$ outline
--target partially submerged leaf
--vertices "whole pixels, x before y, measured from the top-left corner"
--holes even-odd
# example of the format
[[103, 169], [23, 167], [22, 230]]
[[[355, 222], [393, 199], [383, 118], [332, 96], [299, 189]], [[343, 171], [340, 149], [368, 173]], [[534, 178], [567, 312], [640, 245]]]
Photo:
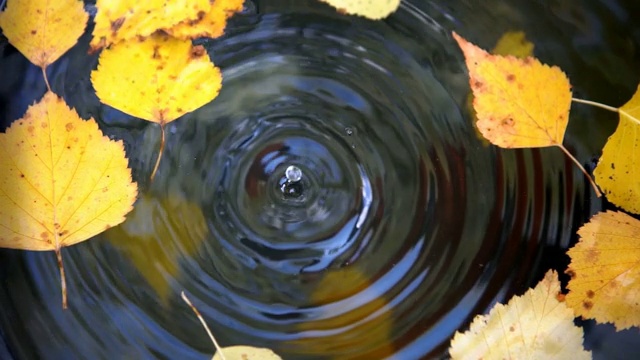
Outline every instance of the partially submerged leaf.
[[171, 292], [170, 280], [177, 277], [180, 271], [180, 262], [197, 253], [208, 232], [206, 221], [199, 206], [179, 195], [170, 194], [165, 198], [157, 198], [145, 193], [138, 200], [134, 209], [128, 216], [126, 221], [119, 226], [108, 231], [105, 235], [109, 242], [124, 253], [158, 295], [161, 301], [167, 301]]
[[52, 92], [47, 92], [39, 103], [29, 107], [23, 118], [16, 120], [0, 138], [0, 199], [0, 247], [41, 251], [53, 250], [58, 253], [62, 247], [69, 246], [85, 240], [124, 221], [137, 195], [137, 186], [132, 181], [122, 142], [111, 141], [101, 133], [96, 122], [92, 119], [85, 121], [60, 98]]
[[603, 190], [609, 201], [626, 210], [636, 214], [640, 214], [640, 180], [640, 158], [631, 155], [640, 153], [640, 85], [632, 98], [619, 109], [620, 119], [617, 129], [610, 137], [605, 145], [602, 155], [594, 171], [594, 175], [597, 183]]
[[640, 325], [640, 221], [622, 212], [608, 211], [594, 215], [589, 222], [578, 230], [580, 241], [567, 252], [571, 259], [567, 272], [571, 277], [568, 286], [569, 292], [566, 298], [567, 305], [573, 308], [577, 314], [585, 318], [594, 319], [600, 323], [613, 323], [618, 330]]
[[82, 1], [74, 0], [10, 0], [7, 5], [6, 10], [0, 13], [0, 27], [10, 43], [14, 46], [35, 65], [43, 68], [54, 62], [75, 45], [77, 41], [84, 31], [88, 20], [88, 15], [84, 10]]
[[97, 70], [92, 72], [91, 79], [97, 95], [102, 102], [130, 115], [163, 125], [206, 104], [216, 97], [221, 87], [222, 78], [220, 70], [212, 64], [205, 49], [201, 46], [192, 46], [191, 41], [175, 39], [166, 35], [156, 34], [143, 40], [122, 42], [112, 46], [101, 53]]
[[536, 287], [527, 291], [524, 295], [513, 297], [506, 305], [496, 304], [488, 315], [480, 315], [475, 318], [468, 331], [464, 333], [456, 332], [449, 350], [452, 359], [482, 359], [487, 360], [496, 359], [591, 359], [591, 353], [583, 349], [583, 330], [573, 324], [574, 312], [559, 300], [560, 284], [555, 271], [549, 271]]
[[[195, 20], [202, 17], [209, 9], [211, 5], [209, 0], [146, 0], [142, 1], [132, 0], [122, 0], [118, 1], [108, 0], [97, 0], [96, 6], [98, 10], [95, 19], [95, 26], [90, 44], [93, 51], [121, 41], [147, 37], [159, 30], [170, 28], [182, 22]], [[128, 66], [132, 64], [122, 64]]]
[[358, 0], [319, 0], [336, 8], [338, 11], [346, 14], [357, 15], [374, 20], [377, 20], [385, 18], [397, 10], [400, 5], [401, 0], [364, 0], [366, 1]]
[[481, 133], [493, 144], [505, 148], [516, 148], [561, 146], [567, 125], [571, 99], [570, 84], [565, 74], [557, 67], [544, 65], [534, 58], [519, 59], [514, 56], [491, 55], [454, 33], [453, 35], [463, 52], [469, 72], [470, 85], [474, 95], [474, 105], [478, 119], [477, 126]]
[[230, 17], [235, 13], [241, 11], [243, 7], [244, 0], [216, 0], [211, 3], [208, 11], [200, 16], [195, 20], [184, 21], [170, 28], [163, 29], [169, 34], [177, 38], [184, 39], [193, 39], [201, 37], [206, 37], [215, 38], [223, 35], [227, 20]]

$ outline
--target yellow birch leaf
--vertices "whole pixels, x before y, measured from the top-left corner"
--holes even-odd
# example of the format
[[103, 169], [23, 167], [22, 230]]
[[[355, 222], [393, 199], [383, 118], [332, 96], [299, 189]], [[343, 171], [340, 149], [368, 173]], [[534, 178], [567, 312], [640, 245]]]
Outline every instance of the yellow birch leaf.
[[282, 358], [276, 354], [270, 349], [266, 348], [261, 348], [249, 346], [232, 346], [228, 347], [223, 347], [213, 356], [212, 360], [224, 360], [220, 354], [222, 352], [224, 359], [229, 360], [282, 360]]
[[567, 77], [558, 67], [545, 65], [531, 57], [520, 59], [514, 56], [491, 55], [454, 33], [453, 35], [463, 52], [469, 72], [470, 84], [474, 97], [474, 106], [478, 119], [477, 126], [480, 131], [492, 144], [505, 148], [521, 148], [559, 146], [566, 152], [562, 145], [567, 124], [571, 99], [570, 84]]
[[594, 319], [600, 323], [613, 323], [618, 330], [640, 325], [640, 221], [622, 212], [607, 211], [594, 215], [589, 222], [580, 228], [578, 232], [580, 239], [578, 243], [568, 251], [571, 262], [566, 272], [572, 277], [568, 284], [569, 292], [566, 297], [567, 305], [573, 308], [577, 314], [585, 318]]
[[486, 360], [497, 359], [556, 359], [560, 360], [569, 359], [579, 360], [584, 359], [591, 359], [591, 353], [583, 349], [583, 329], [574, 325], [574, 312], [558, 299], [560, 295], [560, 284], [556, 271], [549, 271], [536, 287], [527, 291], [524, 295], [513, 297], [506, 305], [496, 304], [487, 315], [479, 315], [473, 321], [466, 333], [455, 332], [449, 351], [452, 359], [482, 359]]
[[135, 0], [98, 0], [96, 6], [98, 10], [95, 19], [95, 26], [90, 44], [92, 52], [124, 40], [132, 40], [139, 37], [147, 37], [159, 30], [169, 28], [181, 22], [201, 18], [210, 7], [210, 0], [145, 0], [141, 1]]
[[[42, 251], [54, 250], [61, 264], [60, 249], [80, 242], [123, 222], [137, 195], [137, 186], [132, 181], [122, 142], [115, 142], [102, 135], [94, 119], [83, 121], [60, 97], [48, 91], [40, 102], [29, 107], [23, 118], [16, 120], [0, 138], [0, 203], [0, 246], [7, 248]], [[63, 283], [63, 301], [65, 294], [65, 288]]]
[[88, 15], [84, 10], [82, 1], [74, 0], [9, 0], [5, 11], [0, 13], [0, 27], [10, 43], [14, 46], [35, 65], [44, 68], [58, 59], [75, 44], [84, 31], [88, 20]]
[[128, 216], [126, 221], [119, 226], [109, 230], [105, 233], [105, 237], [115, 247], [122, 251], [156, 292], [161, 300], [166, 302], [171, 294], [171, 279], [176, 278], [180, 270], [180, 260], [189, 257], [197, 252], [208, 233], [206, 221], [200, 207], [196, 204], [188, 201], [180, 195], [170, 194], [165, 198], [158, 198], [145, 194], [139, 198], [134, 209]]
[[215, 38], [223, 35], [227, 23], [227, 19], [237, 12], [242, 11], [244, 0], [217, 0], [212, 2], [209, 9], [204, 15], [200, 16], [195, 20], [190, 20], [184, 21], [169, 28], [164, 29], [164, 31], [176, 38], [185, 39], [193, 39], [203, 37]]
[[120, 42], [103, 51], [100, 55], [98, 68], [91, 73], [91, 80], [99, 99], [104, 103], [130, 115], [163, 125], [206, 104], [216, 97], [221, 87], [222, 78], [220, 70], [212, 64], [205, 49], [201, 45], [193, 46], [189, 40], [179, 40], [163, 34], [157, 34], [144, 39]]
[[401, 0], [323, 0], [319, 0], [326, 3], [337, 9], [341, 13], [361, 16], [373, 20], [377, 20], [385, 18], [397, 10], [400, 5]]
[[636, 214], [640, 214], [640, 158], [634, 157], [640, 150], [640, 85], [632, 98], [619, 109], [619, 123], [617, 129], [610, 137], [604, 147], [602, 155], [594, 171], [594, 175], [597, 183], [612, 203], [628, 211]]
[[[497, 42], [491, 53], [495, 55], [512, 55], [518, 58], [525, 58], [533, 55], [534, 44], [527, 40], [525, 32], [519, 31], [510, 31], [503, 34]], [[468, 95], [466, 105], [468, 110], [471, 115], [471, 121], [477, 136], [485, 146], [489, 144], [487, 140], [477, 128], [477, 117], [473, 105], [473, 94]]]

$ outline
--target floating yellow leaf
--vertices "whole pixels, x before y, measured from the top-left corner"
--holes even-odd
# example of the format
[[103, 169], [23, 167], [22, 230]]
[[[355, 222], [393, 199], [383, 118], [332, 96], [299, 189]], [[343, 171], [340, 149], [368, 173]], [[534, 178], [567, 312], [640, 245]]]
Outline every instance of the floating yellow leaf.
[[232, 346], [228, 347], [223, 347], [218, 350], [212, 359], [213, 360], [224, 360], [220, 355], [221, 351], [224, 355], [224, 359], [229, 360], [282, 360], [282, 358], [276, 354], [270, 349], [266, 348], [262, 348], [247, 346]]
[[578, 230], [580, 241], [567, 252], [571, 259], [567, 272], [571, 277], [568, 286], [569, 292], [566, 298], [567, 305], [573, 308], [581, 317], [594, 319], [601, 323], [612, 322], [618, 330], [640, 325], [640, 221], [622, 212], [608, 211], [594, 215], [589, 222]]
[[205, 329], [216, 349], [216, 353], [211, 360], [283, 360], [269, 348], [260, 348], [248, 346], [240, 346], [220, 347], [208, 326], [198, 310], [191, 302], [183, 291], [180, 295], [186, 303], [190, 306]]
[[513, 56], [491, 55], [454, 33], [453, 35], [463, 52], [469, 72], [470, 85], [474, 95], [474, 106], [478, 119], [477, 126], [480, 131], [491, 143], [504, 148], [517, 148], [557, 146], [561, 147], [568, 120], [571, 98], [570, 84], [565, 74], [557, 67], [550, 67], [542, 64], [534, 58], [519, 59]]
[[400, 5], [401, 0], [323, 0], [319, 0], [335, 7], [338, 11], [346, 14], [357, 15], [374, 20], [378, 20], [386, 17], [397, 10]]
[[618, 126], [605, 145], [602, 155], [594, 172], [596, 181], [606, 194], [608, 200], [620, 207], [636, 214], [640, 213], [640, 157], [636, 158], [634, 155], [639, 153], [640, 149], [640, 85], [632, 98], [619, 109], [620, 118]]
[[201, 210], [197, 204], [188, 201], [180, 195], [170, 194], [165, 198], [158, 198], [145, 194], [139, 198], [134, 209], [128, 216], [126, 221], [119, 226], [108, 231], [105, 235], [109, 242], [124, 253], [156, 292], [162, 301], [166, 301], [171, 293], [171, 287], [170, 280], [176, 277], [180, 270], [180, 260], [196, 253], [208, 232], [206, 222]]
[[[114, 142], [103, 136], [95, 120], [84, 121], [57, 96], [51, 92], [47, 92], [39, 103], [29, 107], [23, 118], [14, 122], [5, 134], [0, 134], [0, 191], [0, 247], [40, 251], [55, 250], [61, 265], [60, 248], [78, 243], [122, 222], [131, 209], [137, 194], [137, 185], [131, 182], [131, 174], [122, 142]], [[66, 307], [66, 287], [61, 266], [63, 303]]]
[[[519, 58], [525, 58], [533, 55], [534, 44], [527, 40], [524, 32], [520, 31], [510, 31], [503, 34], [497, 42], [491, 53], [495, 55], [512, 55]], [[478, 137], [483, 143], [484, 145], [488, 145], [488, 142], [484, 136], [480, 132], [477, 127], [477, 117], [474, 109], [473, 108], [473, 95], [469, 94], [467, 98], [467, 108], [472, 117], [472, 124]]]
[[159, 30], [170, 28], [179, 23], [186, 21], [195, 20], [202, 17], [210, 7], [210, 0], [146, 0], [142, 1], [130, 0], [98, 0], [96, 4], [98, 11], [95, 18], [95, 27], [93, 31], [93, 37], [90, 44], [93, 51], [124, 40], [130, 40], [140, 37], [147, 37]]
[[227, 20], [231, 16], [235, 13], [241, 11], [243, 7], [244, 0], [217, 0], [212, 2], [209, 9], [204, 15], [200, 16], [195, 20], [184, 21], [170, 28], [163, 29], [169, 34], [175, 37], [183, 39], [193, 39], [201, 37], [206, 37], [215, 38], [223, 35]]
[[456, 333], [451, 343], [450, 352], [452, 359], [556, 359], [560, 360], [569, 359], [591, 359], [591, 353], [583, 349], [583, 330], [573, 324], [574, 312], [558, 299], [560, 292], [560, 283], [554, 271], [549, 271], [541, 282], [533, 289], [529, 289], [524, 295], [513, 297], [506, 306], [502, 304], [496, 304], [488, 315], [480, 315], [475, 318], [466, 333]]
[[4, 12], [0, 13], [0, 27], [10, 43], [14, 46], [35, 65], [44, 68], [55, 61], [75, 44], [84, 31], [88, 20], [88, 15], [84, 10], [82, 1], [74, 0], [10, 0]]
[[163, 125], [206, 104], [216, 97], [221, 87], [222, 76], [220, 70], [211, 62], [205, 49], [201, 46], [192, 46], [191, 41], [175, 39], [166, 35], [158, 34], [139, 41], [135, 40], [118, 43], [103, 51], [100, 56], [98, 68], [90, 76], [97, 95], [102, 102], [130, 115]]

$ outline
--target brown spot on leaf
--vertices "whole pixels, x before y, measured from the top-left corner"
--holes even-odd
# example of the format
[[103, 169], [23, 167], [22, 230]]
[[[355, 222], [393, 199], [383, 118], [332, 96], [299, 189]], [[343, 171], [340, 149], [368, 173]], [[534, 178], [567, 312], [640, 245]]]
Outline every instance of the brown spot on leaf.
[[556, 300], [560, 302], [564, 302], [565, 300], [565, 295], [561, 293], [558, 293], [556, 296]]
[[585, 310], [589, 310], [593, 307], [593, 303], [590, 301], [587, 300], [583, 301], [582, 305]]
[[72, 123], [67, 123], [65, 126], [65, 128], [68, 132], [72, 130], [74, 127]]
[[568, 269], [565, 273], [572, 279], [575, 279], [576, 277], [576, 273], [572, 269]]
[[478, 90], [482, 88], [484, 85], [481, 81], [475, 80], [472, 85], [473, 89], [474, 89]]
[[155, 59], [160, 59], [159, 46], [155, 45], [153, 49], [153, 53], [152, 58]]
[[509, 82], [513, 82], [515, 79], [515, 75], [513, 74], [509, 74], [506, 76], [506, 80]]
[[590, 290], [589, 289], [586, 293], [587, 297], [591, 299], [593, 298], [595, 294], [594, 291]]
[[125, 21], [125, 17], [121, 17], [115, 20], [116, 21], [111, 22], [110, 27], [112, 32], [115, 33], [120, 29]]
[[46, 232], [42, 232], [40, 235], [40, 237], [44, 240], [48, 240], [48, 236], [49, 236], [48, 232], [44, 231]]
[[27, 129], [28, 133], [32, 135], [33, 135], [34, 131], [34, 127], [33, 126], [29, 126]]
[[47, 123], [43, 121], [41, 124], [41, 126], [44, 130], [45, 129], [49, 126], [48, 125]]
[[587, 262], [594, 263], [598, 261], [600, 253], [601, 252], [596, 249], [593, 248], [586, 251], [585, 259]]
[[191, 55], [191, 58], [196, 59], [201, 57], [206, 54], [206, 52], [205, 48], [201, 45], [197, 45], [193, 47], [192, 47], [190, 55]]
[[31, 30], [31, 34], [34, 35], [38, 34], [37, 33], [37, 30], [33, 29], [35, 30]]
[[510, 326], [509, 329], [510, 332], [514, 332], [515, 330], [514, 326]]

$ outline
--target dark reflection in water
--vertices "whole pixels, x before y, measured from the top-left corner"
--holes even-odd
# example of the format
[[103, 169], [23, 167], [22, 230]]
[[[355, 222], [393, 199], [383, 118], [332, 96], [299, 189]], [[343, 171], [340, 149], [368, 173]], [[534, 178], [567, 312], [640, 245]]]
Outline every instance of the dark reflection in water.
[[[568, 263], [563, 255], [577, 227], [599, 208], [577, 168], [556, 149], [505, 151], [483, 145], [474, 133], [466, 104], [468, 88], [463, 58], [449, 35], [452, 29], [489, 49], [506, 30], [524, 30], [536, 46], [535, 55], [568, 71], [575, 95], [619, 106], [630, 96], [638, 81], [640, 30], [630, 25], [632, 8], [615, 2], [497, 2], [483, 5], [466, 2], [404, 2], [400, 11], [382, 23], [344, 17], [316, 1], [257, 1], [231, 22], [225, 38], [202, 42], [224, 74], [224, 86], [218, 99], [168, 126], [168, 144], [155, 183], [146, 180], [154, 163], [159, 136], [157, 127], [99, 104], [88, 78], [98, 59], [86, 55], [88, 37], [49, 70], [52, 87], [85, 117], [94, 116], [108, 136], [125, 141], [135, 177], [144, 193], [126, 224], [64, 251], [69, 282], [70, 310], [60, 310], [57, 266], [53, 254], [1, 250], [0, 331], [12, 356], [19, 359], [150, 358], [204, 359], [213, 352], [206, 335], [178, 295], [186, 289], [223, 345], [243, 344], [270, 347], [288, 359], [367, 359], [392, 357], [402, 359], [437, 357], [446, 351], [449, 338], [476, 314], [535, 283], [550, 265], [560, 270]], [[2, 55], [2, 121], [18, 118], [45, 89], [39, 72], [8, 46]], [[591, 109], [574, 107], [565, 145], [586, 164], [594, 157], [615, 125], [614, 117]], [[639, 351], [637, 345], [627, 344], [625, 351]], [[295, 176], [286, 170], [293, 166], [301, 172]], [[591, 346], [613, 352], [596, 341]]]

